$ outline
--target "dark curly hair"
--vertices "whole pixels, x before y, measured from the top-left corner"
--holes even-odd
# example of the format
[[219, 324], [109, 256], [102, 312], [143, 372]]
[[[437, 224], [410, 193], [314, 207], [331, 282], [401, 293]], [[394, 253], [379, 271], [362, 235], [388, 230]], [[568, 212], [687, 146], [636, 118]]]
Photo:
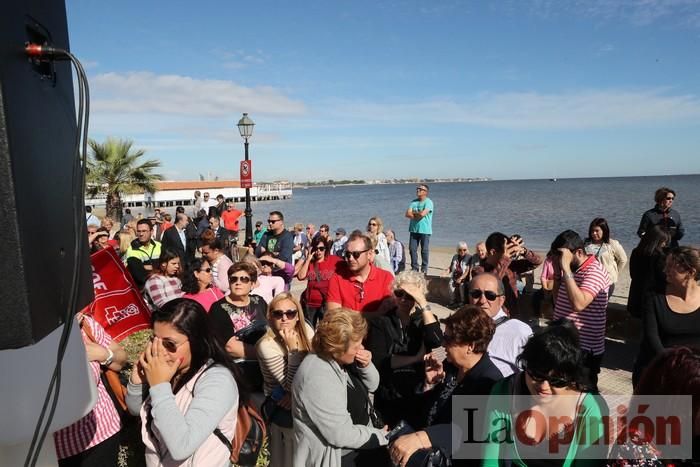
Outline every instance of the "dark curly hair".
[[479, 307], [474, 305], [468, 305], [461, 308], [447, 318], [442, 320], [446, 327], [450, 329], [457, 344], [468, 344], [473, 346], [473, 352], [481, 354], [486, 352], [488, 346], [495, 332], [495, 325], [492, 318]]
[[580, 348], [578, 330], [572, 321], [565, 319], [558, 319], [551, 322], [548, 326], [537, 331], [532, 335], [523, 348], [522, 352], [517, 359], [518, 363], [523, 369], [532, 373], [558, 379], [566, 382], [568, 386], [574, 387], [581, 391], [588, 390], [583, 373], [583, 356]]
[[182, 283], [182, 289], [185, 293], [194, 294], [199, 293], [199, 283], [195, 274], [196, 271], [200, 271], [204, 263], [208, 263], [207, 259], [201, 258], [197, 258], [190, 263], [189, 263], [185, 269], [181, 279]]

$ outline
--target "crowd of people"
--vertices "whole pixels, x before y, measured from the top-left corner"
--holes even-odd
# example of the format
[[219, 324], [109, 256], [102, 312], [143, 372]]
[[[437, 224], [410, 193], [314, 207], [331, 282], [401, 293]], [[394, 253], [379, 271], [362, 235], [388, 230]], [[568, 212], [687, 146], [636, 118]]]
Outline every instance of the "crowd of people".
[[[409, 253], [377, 215], [369, 219], [365, 230], [331, 229], [329, 225], [298, 224], [287, 230], [281, 211], [269, 212], [266, 229], [258, 221], [253, 244], [238, 245], [238, 211], [223, 199], [198, 198], [192, 218], [179, 206], [173, 219], [161, 212], [155, 219], [129, 219], [115, 232], [113, 220], [86, 213], [91, 248], [115, 248], [151, 308], [152, 338], [130, 370], [124, 411], [139, 418], [147, 466], [229, 466], [230, 447], [221, 438], [231, 439], [236, 429], [238, 407], [254, 400], [269, 428], [269, 460], [271, 466], [430, 465], [659, 465], [639, 457], [640, 450], [618, 446], [611, 459], [603, 449], [605, 403], [599, 396], [598, 379], [605, 350], [606, 315], [609, 297], [628, 256], [611, 234], [607, 219], [594, 218], [585, 239], [571, 229], [558, 234], [544, 256], [527, 248], [522, 237], [495, 232], [476, 245], [472, 256], [466, 242], [460, 242], [448, 268], [454, 312], [440, 321], [428, 300], [428, 268], [433, 209], [428, 186], [421, 183], [405, 214], [409, 221]], [[655, 208], [645, 213], [640, 224], [640, 243], [628, 257], [632, 280], [628, 308], [633, 319], [641, 319], [643, 332], [634, 370], [634, 394], [693, 394], [694, 445], [700, 445], [700, 248], [678, 245], [684, 231], [679, 214], [672, 208], [674, 190], [658, 189]], [[123, 417], [99, 374], [105, 368], [118, 371], [128, 364], [124, 350], [90, 316], [78, 315], [98, 390], [98, 403], [89, 415], [54, 435], [61, 466], [115, 465]], [[556, 410], [578, 421], [566, 427], [572, 446], [560, 460], [543, 460], [538, 446], [560, 433], [540, 432], [526, 424], [521, 427], [529, 438], [511, 443], [484, 442], [479, 459], [454, 459], [452, 398], [459, 395], [488, 396], [487, 420], [519, 424], [513, 415], [516, 401], [529, 401], [517, 410]], [[541, 265], [542, 291], [552, 295], [553, 321], [535, 330], [523, 319], [523, 283]], [[307, 284], [300, 296], [289, 292], [294, 279]], [[556, 395], [564, 402], [546, 405]], [[653, 462], [662, 462], [663, 454], [657, 452]], [[637, 444], [649, 443], [642, 435]]]

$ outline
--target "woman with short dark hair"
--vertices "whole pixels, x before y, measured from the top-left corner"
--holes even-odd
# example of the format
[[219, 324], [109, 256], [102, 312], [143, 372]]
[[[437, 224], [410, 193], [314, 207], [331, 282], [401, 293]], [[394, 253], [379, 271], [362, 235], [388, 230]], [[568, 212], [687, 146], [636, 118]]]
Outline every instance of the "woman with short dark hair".
[[329, 283], [330, 279], [335, 273], [337, 264], [340, 262], [340, 257], [330, 254], [330, 250], [332, 243], [329, 239], [319, 235], [311, 240], [311, 248], [310, 252], [303, 261], [301, 266], [297, 274], [297, 278], [302, 281], [307, 279], [307, 286], [302, 295], [302, 302], [304, 306], [304, 311], [306, 319], [315, 327], [318, 322], [323, 316], [325, 312]]
[[210, 309], [215, 302], [223, 297], [223, 294], [217, 287], [213, 286], [212, 269], [209, 262], [203, 258], [197, 258], [187, 265], [182, 276], [182, 289], [185, 293], [184, 298], [192, 299], [201, 304], [207, 313]]
[[[600, 441], [604, 434], [603, 416], [606, 411], [605, 402], [590, 390], [583, 368], [583, 358], [576, 327], [571, 321], [561, 319], [553, 321], [548, 327], [538, 330], [526, 343], [518, 360], [523, 371], [514, 374], [497, 383], [493, 388], [489, 400], [485, 424], [489, 429], [483, 455], [482, 467], [510, 465], [524, 467], [531, 465], [544, 465], [540, 459], [546, 459], [555, 454], [547, 451], [551, 438], [566, 439], [570, 442], [560, 444], [562, 451], [558, 452], [558, 465], [573, 467], [580, 465], [590, 465], [591, 459], [604, 459], [606, 454], [606, 443]], [[495, 432], [505, 425], [512, 426], [514, 443], [498, 443]], [[572, 420], [571, 424], [547, 424], [541, 427], [536, 421], [537, 417], [526, 415], [535, 412], [548, 419], [552, 418]]]
[[391, 445], [389, 451], [395, 465], [425, 465], [424, 460], [431, 452], [439, 450], [446, 457], [452, 457], [452, 396], [463, 395], [488, 395], [495, 382], [503, 378], [502, 374], [488, 356], [487, 348], [495, 332], [494, 320], [476, 306], [470, 305], [460, 309], [442, 321], [445, 325], [443, 340], [446, 356], [445, 360], [441, 363], [431, 354], [426, 355], [425, 381], [427, 392], [421, 396], [423, 403], [415, 407], [423, 407], [422, 424], [411, 428], [422, 429], [398, 437]]

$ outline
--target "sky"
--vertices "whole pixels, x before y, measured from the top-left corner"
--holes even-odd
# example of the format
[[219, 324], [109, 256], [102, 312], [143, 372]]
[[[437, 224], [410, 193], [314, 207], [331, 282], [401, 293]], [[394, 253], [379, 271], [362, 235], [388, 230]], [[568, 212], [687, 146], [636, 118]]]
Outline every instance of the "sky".
[[160, 159], [165, 179], [190, 180], [206, 177], [238, 178], [238, 166], [243, 157], [243, 141], [235, 125], [246, 111], [256, 124], [249, 146], [255, 181], [292, 180], [476, 177], [504, 179], [655, 175], [700, 173], [700, 0], [631, 0], [373, 1], [307, 0], [303, 2], [263, 1], [119, 1], [66, 0], [71, 50], [86, 67], [92, 98], [90, 135], [93, 139], [128, 138], [150, 158]]

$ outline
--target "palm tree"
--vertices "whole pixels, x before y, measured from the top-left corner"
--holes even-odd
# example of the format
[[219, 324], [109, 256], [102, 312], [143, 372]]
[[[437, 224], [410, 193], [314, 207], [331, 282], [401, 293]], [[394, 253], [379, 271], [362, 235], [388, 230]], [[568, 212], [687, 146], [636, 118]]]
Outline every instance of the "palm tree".
[[145, 153], [143, 149], [132, 150], [133, 141], [127, 140], [108, 138], [103, 144], [89, 139], [90, 152], [87, 163], [87, 194], [92, 197], [106, 194], [106, 215], [121, 221], [122, 215], [122, 203], [121, 198], [123, 194], [134, 193], [144, 191], [153, 193], [156, 189], [155, 182], [163, 179], [162, 175], [152, 172], [161, 165], [159, 160], [147, 160], [141, 163], [140, 159]]

